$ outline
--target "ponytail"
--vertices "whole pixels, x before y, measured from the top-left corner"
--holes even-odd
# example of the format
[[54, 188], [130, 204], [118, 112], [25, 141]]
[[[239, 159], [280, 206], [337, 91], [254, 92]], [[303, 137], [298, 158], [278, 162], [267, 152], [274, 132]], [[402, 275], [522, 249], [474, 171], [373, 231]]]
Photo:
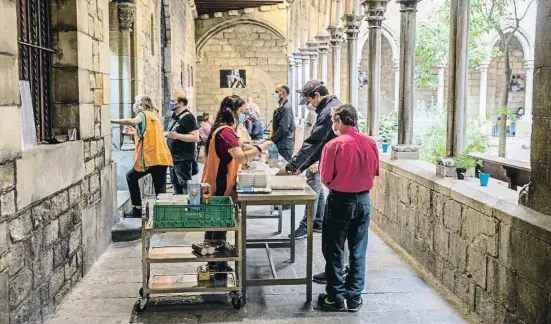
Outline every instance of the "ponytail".
[[210, 143], [212, 138], [212, 134], [220, 127], [223, 125], [232, 126], [235, 124], [237, 116], [237, 111], [246, 103], [241, 97], [236, 95], [232, 95], [224, 98], [221, 103], [219, 110], [217, 114], [212, 128], [206, 143], [205, 151], [208, 155]]

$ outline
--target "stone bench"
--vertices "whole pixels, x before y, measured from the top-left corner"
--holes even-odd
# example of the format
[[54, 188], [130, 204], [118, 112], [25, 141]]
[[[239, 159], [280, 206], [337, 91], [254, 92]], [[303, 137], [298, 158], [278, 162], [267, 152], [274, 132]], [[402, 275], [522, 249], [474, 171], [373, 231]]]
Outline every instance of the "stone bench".
[[496, 156], [484, 153], [474, 152], [469, 155], [482, 163], [482, 165], [476, 163], [475, 172], [478, 178], [478, 172], [490, 173], [491, 177], [503, 181], [508, 182], [510, 189], [517, 190], [517, 187], [526, 185], [529, 181], [531, 172], [530, 163]]

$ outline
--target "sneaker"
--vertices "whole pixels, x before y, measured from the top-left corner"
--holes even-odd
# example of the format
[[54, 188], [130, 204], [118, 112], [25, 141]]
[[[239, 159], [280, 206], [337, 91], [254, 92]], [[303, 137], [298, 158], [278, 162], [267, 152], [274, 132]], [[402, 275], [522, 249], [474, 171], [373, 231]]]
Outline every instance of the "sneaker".
[[349, 312], [357, 312], [363, 305], [363, 299], [360, 297], [362, 296], [359, 296], [355, 297], [347, 299], [347, 308]]
[[142, 216], [142, 208], [134, 208], [134, 206], [130, 212], [128, 212], [124, 213], [123, 216], [125, 218], [141, 218]]
[[334, 302], [329, 300], [329, 299], [327, 294], [320, 294], [318, 297], [318, 305], [324, 309], [332, 311], [344, 311], [345, 309], [344, 301], [336, 301]]
[[[322, 272], [313, 276], [313, 282], [320, 284], [327, 284], [327, 280], [325, 272]], [[344, 268], [343, 275], [343, 279], [345, 280], [347, 275], [349, 271], [349, 267], [348, 266]]]
[[322, 228], [314, 228], [313, 231], [315, 233], [322, 233]]
[[[301, 226], [299, 226], [295, 231], [295, 238], [296, 240], [303, 239], [307, 237], [307, 229]], [[288, 237], [291, 238], [291, 236], [289, 233]]]

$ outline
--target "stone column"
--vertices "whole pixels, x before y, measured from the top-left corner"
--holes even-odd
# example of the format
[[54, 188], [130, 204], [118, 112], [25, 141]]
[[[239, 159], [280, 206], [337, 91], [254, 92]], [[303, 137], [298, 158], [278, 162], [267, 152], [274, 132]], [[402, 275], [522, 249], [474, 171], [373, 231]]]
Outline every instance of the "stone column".
[[[294, 53], [293, 53], [295, 64], [295, 78], [297, 86], [297, 89], [300, 89], [304, 84], [303, 78], [302, 75], [303, 70], [302, 67], [302, 56], [300, 53], [296, 52]], [[300, 95], [296, 95], [294, 103], [295, 115], [296, 118], [299, 118], [300, 110], [299, 106], [298, 104], [300, 99]]]
[[400, 89], [400, 65], [399, 60], [395, 60], [394, 63], [394, 71], [395, 77], [394, 82], [395, 80], [394, 97], [394, 108], [395, 112], [398, 112], [399, 105]]
[[417, 4], [420, 0], [396, 0], [401, 6], [400, 55], [400, 85], [398, 113], [398, 145], [392, 147], [391, 157], [394, 159], [418, 159], [419, 155], [418, 148], [413, 145], [413, 120], [414, 98], [414, 77], [415, 55], [416, 27], [416, 20]]
[[524, 111], [525, 115], [522, 119], [528, 121], [532, 119], [533, 95], [534, 87], [533, 89], [534, 71], [534, 60], [525, 60], [525, 73], [526, 77], [525, 84], [525, 104]]
[[315, 40], [313, 41], [309, 41], [307, 42], [307, 46], [309, 50], [310, 70], [310, 75], [311, 79], [318, 79], [318, 45], [316, 41]]
[[541, 213], [551, 216], [551, 175], [551, 141], [549, 141], [549, 130], [551, 118], [551, 102], [549, 99], [549, 89], [548, 85], [551, 84], [551, 52], [547, 46], [549, 37], [551, 33], [551, 6], [545, 1], [539, 1], [537, 9], [538, 15], [536, 19], [535, 60], [535, 74], [536, 80], [533, 93], [534, 103], [532, 116], [533, 122], [532, 126], [531, 147], [531, 172], [530, 183], [520, 191], [519, 202]]
[[[295, 61], [293, 55], [288, 55], [288, 85], [290, 89], [289, 100], [289, 101], [292, 105], [294, 110], [295, 105], [294, 105], [296, 94], [296, 90], [297, 88], [295, 80]], [[295, 110], [295, 114], [296, 116], [296, 112]]]
[[358, 109], [358, 62], [357, 48], [359, 28], [364, 15], [352, 14], [345, 14], [342, 19], [344, 23], [347, 40], [348, 60], [348, 96], [351, 104]]
[[[119, 80], [119, 102], [123, 108], [123, 119], [132, 118], [132, 105], [135, 98], [131, 98], [132, 89], [131, 71], [132, 67], [131, 52], [131, 32], [134, 24], [136, 7], [133, 3], [125, 2], [118, 3], [118, 18], [119, 28], [121, 32], [118, 66]], [[123, 135], [123, 143], [120, 150], [126, 151], [130, 151], [134, 150], [134, 143], [132, 137]]]
[[310, 69], [310, 51], [308, 47], [304, 47], [299, 49], [299, 50], [301, 54], [302, 64], [303, 72], [302, 70], [303, 81], [306, 82], [310, 80], [311, 80]]
[[320, 78], [327, 86], [328, 82], [328, 58], [329, 40], [329, 36], [325, 34], [315, 36], [318, 44], [317, 50], [318, 48], [319, 59], [320, 71], [321, 73]]
[[468, 56], [469, 16], [470, 4], [470, 0], [450, 0], [450, 6], [451, 10], [450, 17], [450, 33], [448, 85], [449, 85], [447, 108], [448, 111], [446, 157], [457, 157], [463, 153], [466, 139], [466, 115], [467, 93], [467, 79], [469, 67]]
[[488, 80], [488, 72], [489, 62], [482, 62], [479, 67], [480, 71], [480, 87], [479, 110], [479, 122], [482, 123], [486, 121], [487, 113], [487, 102]]
[[366, 13], [366, 19], [368, 23], [369, 32], [368, 47], [369, 67], [368, 96], [369, 118], [369, 135], [376, 138], [379, 134], [380, 95], [381, 71], [381, 40], [382, 34], [381, 29], [388, 0], [364, 0], [362, 3]]
[[335, 25], [327, 27], [330, 34], [330, 46], [332, 50], [332, 67], [333, 87], [332, 91], [334, 95], [340, 96], [341, 92], [340, 82], [341, 70], [341, 48], [343, 41], [343, 28], [340, 26], [333, 26]]
[[445, 81], [445, 69], [444, 64], [440, 63], [437, 67], [437, 78], [438, 82], [437, 91], [437, 109], [439, 112], [443, 112], [444, 105]]

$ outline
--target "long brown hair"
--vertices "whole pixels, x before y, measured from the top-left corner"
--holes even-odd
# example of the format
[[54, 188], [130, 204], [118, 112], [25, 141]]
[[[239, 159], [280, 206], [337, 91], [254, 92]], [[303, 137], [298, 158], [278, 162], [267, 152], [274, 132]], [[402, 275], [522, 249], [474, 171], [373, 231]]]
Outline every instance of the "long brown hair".
[[218, 112], [217, 113], [215, 120], [208, 138], [206, 144], [205, 150], [208, 155], [209, 150], [209, 146], [212, 138], [212, 135], [220, 126], [225, 125], [231, 126], [235, 124], [237, 116], [237, 111], [246, 103], [239, 95], [235, 95], [225, 97], [222, 101]]

